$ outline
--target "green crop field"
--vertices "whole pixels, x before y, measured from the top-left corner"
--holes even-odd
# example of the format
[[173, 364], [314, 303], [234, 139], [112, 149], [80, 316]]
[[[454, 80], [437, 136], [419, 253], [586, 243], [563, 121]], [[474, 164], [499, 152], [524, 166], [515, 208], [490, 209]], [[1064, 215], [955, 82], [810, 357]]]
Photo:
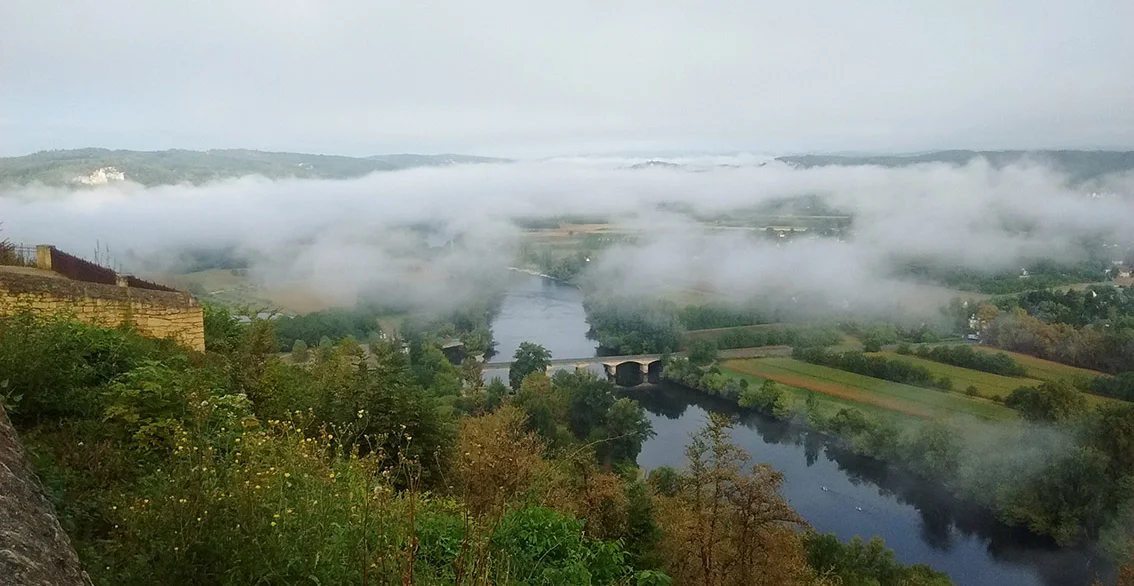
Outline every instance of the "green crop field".
[[[779, 386], [801, 403], [806, 401], [809, 396], [816, 396], [820, 408], [826, 415], [832, 415], [842, 408], [855, 408], [867, 413], [880, 416], [891, 417], [898, 416], [894, 411], [868, 404], [860, 403], [834, 396], [782, 383], [777, 382]], [[730, 377], [746, 380], [753, 386], [759, 386], [770, 379], [723, 367], [722, 371]]]
[[930, 371], [934, 376], [944, 376], [953, 380], [955, 391], [963, 391], [970, 385], [975, 386], [982, 396], [991, 397], [996, 396], [1005, 397], [1018, 388], [1024, 386], [1035, 386], [1043, 382], [1037, 379], [1003, 376], [991, 373], [969, 369], [937, 362], [913, 356], [900, 355], [894, 352], [882, 352], [876, 354], [891, 359], [897, 359], [923, 367]]
[[844, 401], [871, 406], [918, 417], [937, 419], [959, 415], [998, 420], [1009, 420], [1017, 418], [1012, 410], [988, 400], [968, 397], [958, 393], [953, 393], [896, 383], [786, 358], [764, 358], [728, 361], [722, 367], [744, 374], [774, 380], [783, 384], [823, 394]]
[[[891, 352], [882, 352], [877, 355], [902, 360], [924, 367], [936, 376], [945, 376], [953, 380], [956, 391], [962, 392], [970, 385], [977, 387], [979, 393], [986, 397], [1006, 397], [1017, 388], [1024, 386], [1036, 386], [1043, 382], [1085, 376], [1093, 378], [1100, 373], [1048, 361], [1025, 355], [1006, 352], [1028, 370], [1030, 377], [1008, 377], [936, 362], [914, 356], [906, 356]], [[1089, 405], [1095, 405], [1113, 403], [1116, 399], [1085, 393]]]
[[1070, 379], [1077, 377], [1087, 377], [1092, 379], [1101, 375], [1102, 373], [1063, 364], [1039, 358], [1029, 355], [1006, 351], [984, 346], [972, 346], [979, 351], [994, 353], [1001, 352], [1009, 355], [1027, 369], [1029, 378], [1045, 381], [1052, 381]]

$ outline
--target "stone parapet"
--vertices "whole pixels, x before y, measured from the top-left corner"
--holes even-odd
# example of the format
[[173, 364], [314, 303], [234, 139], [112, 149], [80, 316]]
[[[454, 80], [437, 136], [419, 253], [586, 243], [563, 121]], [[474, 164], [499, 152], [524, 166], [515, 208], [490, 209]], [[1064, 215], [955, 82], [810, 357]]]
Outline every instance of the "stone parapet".
[[79, 321], [107, 327], [130, 325], [140, 334], [148, 337], [173, 339], [190, 350], [205, 351], [203, 310], [194, 298], [187, 293], [142, 289], [54, 278], [31, 274], [0, 272], [0, 316], [26, 310], [45, 315], [69, 314]]

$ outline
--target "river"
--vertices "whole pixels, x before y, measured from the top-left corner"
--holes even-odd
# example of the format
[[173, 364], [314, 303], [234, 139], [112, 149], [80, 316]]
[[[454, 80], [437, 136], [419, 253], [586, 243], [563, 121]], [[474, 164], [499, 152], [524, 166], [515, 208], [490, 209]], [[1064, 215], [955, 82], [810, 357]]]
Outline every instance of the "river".
[[[656, 436], [645, 443], [637, 461], [648, 470], [664, 465], [679, 467], [684, 463], [683, 451], [690, 435], [702, 426], [710, 411], [739, 414], [739, 422], [733, 430], [733, 440], [748, 451], [756, 462], [766, 462], [786, 475], [782, 492], [793, 507], [819, 532], [833, 532], [846, 541], [855, 536], [883, 538], [901, 563], [923, 563], [948, 574], [959, 586], [1084, 586], [1090, 583], [1090, 557], [1082, 551], [1057, 548], [1048, 540], [997, 522], [987, 511], [952, 498], [936, 487], [875, 460], [859, 457], [801, 428], [752, 413], [740, 414], [732, 404], [667, 384], [638, 387], [624, 392], [639, 400], [648, 413]], [[573, 287], [535, 277], [515, 276], [493, 326], [500, 361], [512, 355], [522, 340], [538, 343], [549, 349], [555, 358], [594, 357], [596, 344], [585, 337], [588, 329], [582, 305], [582, 293]], [[486, 378], [507, 376], [506, 371], [487, 371]]]

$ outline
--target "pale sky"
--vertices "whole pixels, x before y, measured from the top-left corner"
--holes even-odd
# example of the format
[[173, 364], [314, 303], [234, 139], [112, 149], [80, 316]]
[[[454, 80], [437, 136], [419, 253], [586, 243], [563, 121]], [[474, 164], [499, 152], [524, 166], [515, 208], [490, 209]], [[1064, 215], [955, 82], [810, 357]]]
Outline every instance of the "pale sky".
[[158, 0], [3, 0], [0, 10], [0, 155], [89, 146], [140, 149], [250, 148], [357, 155], [397, 152], [459, 152], [521, 157], [628, 151], [739, 151], [763, 153], [834, 151], [912, 151], [942, 148], [1134, 148], [1134, 3], [1129, 0], [774, 0], [617, 0], [554, 2], [531, 0], [240, 0], [209, 2]]

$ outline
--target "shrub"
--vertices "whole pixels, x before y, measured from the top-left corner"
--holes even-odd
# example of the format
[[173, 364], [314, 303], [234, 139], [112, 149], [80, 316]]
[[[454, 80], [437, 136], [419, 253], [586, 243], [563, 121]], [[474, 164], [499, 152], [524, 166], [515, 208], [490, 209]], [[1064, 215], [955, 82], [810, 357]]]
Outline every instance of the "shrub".
[[531, 585], [600, 584], [612, 584], [630, 573], [626, 560], [626, 554], [619, 544], [582, 537], [583, 522], [548, 508], [532, 506], [509, 512], [502, 518], [491, 539], [494, 551], [498, 552], [500, 562], [506, 564], [508, 575], [517, 582]]
[[76, 416], [85, 417], [96, 416], [102, 409], [98, 388], [146, 361], [179, 352], [172, 342], [143, 338], [124, 329], [107, 329], [66, 320], [66, 316], [38, 317], [28, 312], [0, 318], [0, 383], [0, 400], [16, 425], [42, 419]]
[[302, 339], [296, 339], [291, 349], [291, 358], [294, 363], [300, 363], [298, 364], [306, 363], [309, 359], [309, 353], [307, 345]]
[[1078, 391], [1062, 380], [1055, 382], [1047, 382], [1035, 387], [1021, 387], [1013, 391], [1005, 401], [1006, 405], [1020, 412], [1021, 416], [1031, 421], [1056, 422], [1067, 421], [1085, 412], [1087, 408], [1086, 398]]

